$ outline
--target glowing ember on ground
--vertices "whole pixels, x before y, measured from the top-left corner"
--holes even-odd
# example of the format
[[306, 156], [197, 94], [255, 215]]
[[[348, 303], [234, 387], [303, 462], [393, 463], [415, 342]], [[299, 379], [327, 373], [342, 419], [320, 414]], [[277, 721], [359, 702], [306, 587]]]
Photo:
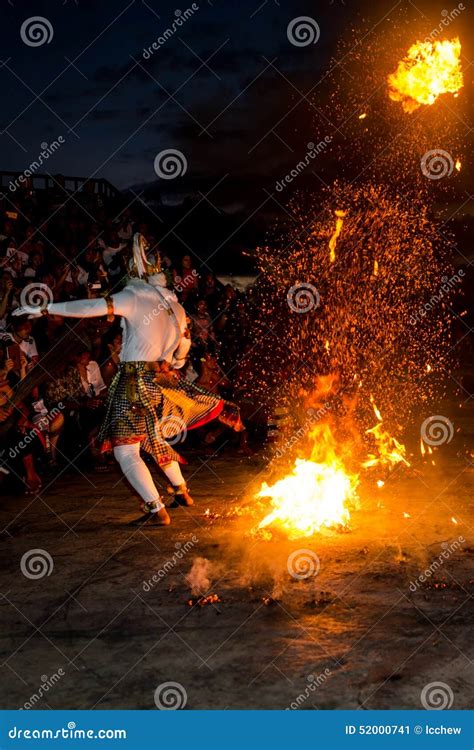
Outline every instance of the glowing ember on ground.
[[271, 498], [272, 511], [260, 523], [257, 529], [264, 529], [270, 526], [284, 531], [290, 539], [307, 537], [323, 529], [331, 528], [346, 527], [350, 519], [349, 505], [357, 503], [357, 494], [358, 476], [349, 472], [336, 452], [335, 442], [329, 424], [320, 425], [311, 432], [314, 448], [310, 459], [296, 459], [293, 469], [290, 473], [270, 486], [264, 482], [256, 497], [261, 498]]
[[189, 607], [199, 606], [197, 607], [203, 607], [211, 604], [215, 604], [221, 602], [220, 597], [216, 594], [210, 594], [206, 596], [202, 595], [194, 598], [191, 598], [186, 602]]
[[463, 85], [463, 78], [460, 59], [461, 49], [459, 38], [455, 38], [451, 40], [417, 42], [410, 47], [406, 56], [398, 65], [397, 70], [388, 76], [389, 92], [390, 98], [395, 101], [400, 101], [405, 112], [411, 113], [422, 105], [432, 105], [441, 94], [448, 93], [456, 94]]

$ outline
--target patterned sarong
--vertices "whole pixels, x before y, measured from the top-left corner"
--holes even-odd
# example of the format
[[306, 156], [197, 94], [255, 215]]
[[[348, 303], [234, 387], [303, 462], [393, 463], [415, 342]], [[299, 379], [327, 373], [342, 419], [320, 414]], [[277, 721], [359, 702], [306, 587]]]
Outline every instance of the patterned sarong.
[[[143, 449], [152, 454], [159, 465], [165, 465], [174, 460], [184, 461], [171, 446], [184, 440], [187, 430], [201, 426], [220, 415], [224, 408], [224, 401], [218, 397], [191, 383], [182, 377], [160, 373], [155, 363], [141, 362], [127, 362], [121, 364], [118, 372], [109, 387], [105, 417], [98, 438], [103, 450], [108, 450], [117, 445], [140, 442]], [[232, 419], [224, 418], [224, 422], [231, 423]]]

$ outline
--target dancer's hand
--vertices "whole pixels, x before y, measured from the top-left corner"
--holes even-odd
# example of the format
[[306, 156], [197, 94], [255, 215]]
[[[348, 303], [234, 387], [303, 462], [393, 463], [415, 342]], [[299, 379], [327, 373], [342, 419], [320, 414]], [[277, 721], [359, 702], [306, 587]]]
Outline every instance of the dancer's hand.
[[12, 316], [23, 316], [28, 315], [29, 319], [41, 317], [42, 313], [42, 309], [39, 307], [35, 307], [27, 305], [26, 306], [22, 306], [15, 308], [12, 312]]

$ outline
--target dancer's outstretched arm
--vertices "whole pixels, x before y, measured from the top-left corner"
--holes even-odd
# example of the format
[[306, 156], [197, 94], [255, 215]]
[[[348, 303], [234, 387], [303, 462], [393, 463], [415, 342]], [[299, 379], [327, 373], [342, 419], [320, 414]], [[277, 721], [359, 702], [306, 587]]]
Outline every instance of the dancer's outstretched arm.
[[[99, 298], [95, 299], [88, 299], [63, 302], [51, 303], [42, 308], [28, 305], [15, 309], [12, 314], [15, 316], [26, 315], [38, 315], [44, 312], [65, 317], [82, 318], [105, 316], [110, 312], [108, 303], [106, 298]], [[131, 311], [132, 303], [132, 299], [130, 294], [125, 291], [121, 291], [111, 296], [113, 307], [113, 312], [118, 315], [127, 316], [127, 312]]]

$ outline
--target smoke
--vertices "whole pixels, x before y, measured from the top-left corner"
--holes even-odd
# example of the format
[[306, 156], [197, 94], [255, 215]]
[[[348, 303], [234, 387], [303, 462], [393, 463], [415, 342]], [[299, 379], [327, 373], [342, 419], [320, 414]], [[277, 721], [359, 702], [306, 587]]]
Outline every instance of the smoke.
[[210, 577], [211, 564], [209, 560], [203, 557], [199, 557], [194, 559], [192, 567], [186, 577], [186, 581], [190, 585], [192, 596], [203, 595], [209, 590], [211, 584]]

